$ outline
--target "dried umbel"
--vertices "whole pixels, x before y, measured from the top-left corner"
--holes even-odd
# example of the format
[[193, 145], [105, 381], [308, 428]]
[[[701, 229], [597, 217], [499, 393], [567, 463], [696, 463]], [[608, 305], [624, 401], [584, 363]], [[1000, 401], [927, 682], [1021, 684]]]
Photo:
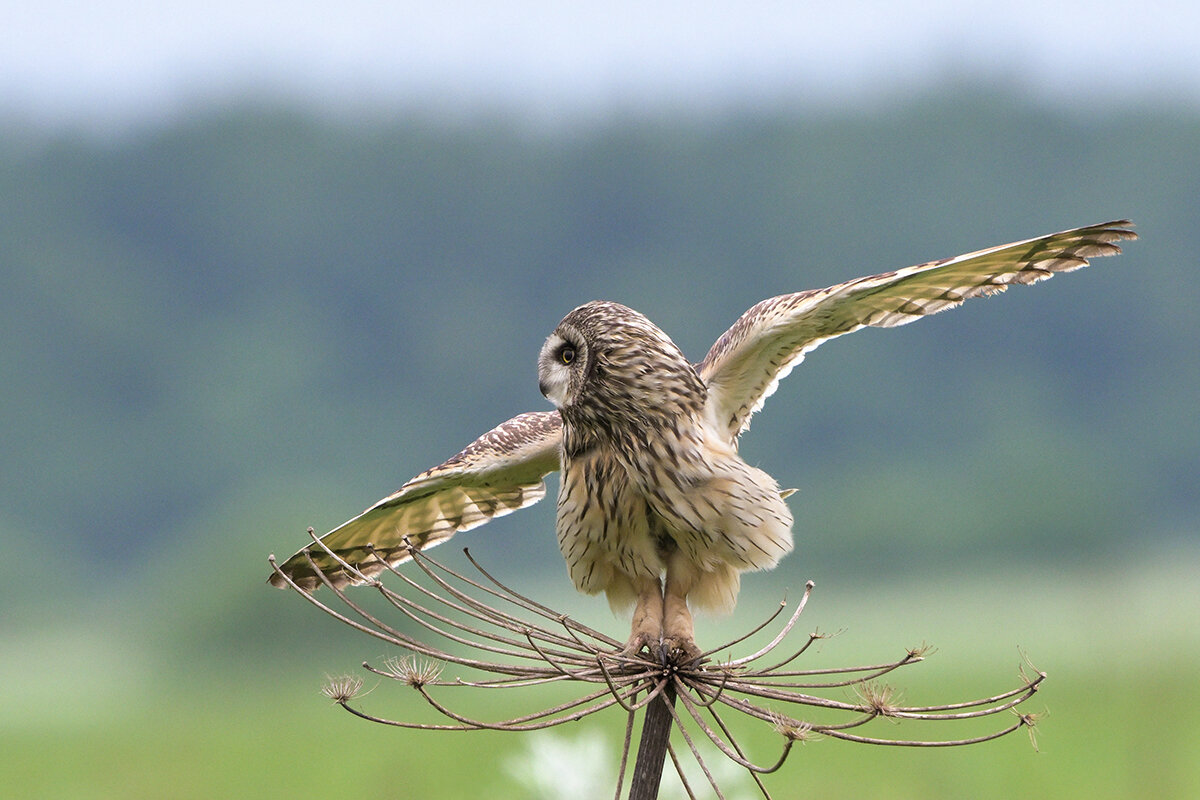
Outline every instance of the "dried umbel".
[[[802, 669], [795, 666], [812, 644], [828, 636], [819, 632], [797, 634], [796, 628], [813, 590], [811, 581], [788, 618], [784, 602], [764, 621], [737, 638], [683, 662], [678, 651], [622, 653], [623, 643], [518, 593], [495, 579], [466, 553], [479, 578], [468, 577], [410, 547], [410, 557], [422, 573], [416, 577], [389, 567], [399, 592], [375, 577], [361, 576], [404, 621], [426, 632], [417, 638], [368, 609], [361, 594], [353, 597], [326, 576], [314, 558], [312, 570], [332, 592], [328, 604], [297, 584], [291, 586], [316, 607], [356, 629], [401, 649], [403, 654], [387, 658], [381, 667], [362, 664], [369, 673], [410, 686], [445, 720], [439, 723], [392, 720], [368, 713], [353, 703], [361, 694], [361, 677], [330, 678], [323, 692], [352, 714], [381, 724], [423, 730], [538, 730], [581, 719], [616, 706], [625, 714], [625, 742], [615, 796], [621, 797], [638, 712], [645, 712], [640, 747], [627, 796], [633, 800], [655, 797], [667, 754], [687, 785], [671, 732], [676, 730], [719, 798], [723, 796], [701, 754], [700, 740], [708, 739], [722, 755], [747, 771], [765, 798], [771, 797], [760, 776], [781, 769], [796, 743], [828, 738], [866, 744], [919, 747], [959, 746], [990, 741], [1035, 724], [1037, 716], [1016, 709], [1037, 691], [1045, 673], [1021, 673], [1018, 687], [986, 698], [932, 706], [905, 706], [883, 676], [922, 661], [931, 649], [922, 644], [895, 660], [853, 667]], [[556, 684], [582, 685], [578, 697], [503, 720], [485, 720], [463, 713], [441, 698], [456, 691], [529, 690], [535, 695]], [[859, 731], [876, 719], [949, 723], [997, 716], [1011, 720], [979, 735], [963, 738], [914, 739], [866, 735]], [[764, 764], [751, 759], [729, 722], [734, 717], [749, 718], [773, 729], [780, 737], [780, 751]], [[782, 622], [769, 642], [743, 657], [721, 657]], [[355, 569], [327, 550], [339, 571]], [[456, 677], [443, 677], [450, 666], [458, 669]]]

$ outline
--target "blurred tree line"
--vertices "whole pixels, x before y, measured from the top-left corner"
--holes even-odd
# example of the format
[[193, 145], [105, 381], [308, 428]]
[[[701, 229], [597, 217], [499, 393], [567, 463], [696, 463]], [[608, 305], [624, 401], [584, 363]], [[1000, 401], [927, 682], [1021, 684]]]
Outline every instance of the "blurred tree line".
[[[211, 570], [244, 561], [258, 578], [268, 549], [283, 555], [303, 543], [303, 525], [327, 530], [515, 412], [547, 407], [534, 382], [536, 349], [564, 313], [590, 298], [618, 299], [647, 313], [695, 360], [746, 307], [765, 297], [1107, 219], [1131, 216], [1143, 237], [1118, 258], [894, 331], [866, 331], [825, 345], [792, 374], [742, 441], [750, 458], [793, 487], [799, 549], [810, 573], [1113, 554], [1197, 531], [1200, 463], [1200, 328], [1195, 271], [1200, 235], [1200, 117], [1152, 108], [1069, 111], [962, 90], [876, 109], [812, 115], [790, 110], [625, 118], [540, 128], [500, 118], [443, 121], [414, 111], [368, 121], [340, 121], [285, 108], [222, 109], [111, 140], [23, 131], [0, 144], [0, 453], [0, 542], [15, 557], [45, 568], [103, 576], [205, 552]], [[550, 503], [471, 535], [559, 573]]]

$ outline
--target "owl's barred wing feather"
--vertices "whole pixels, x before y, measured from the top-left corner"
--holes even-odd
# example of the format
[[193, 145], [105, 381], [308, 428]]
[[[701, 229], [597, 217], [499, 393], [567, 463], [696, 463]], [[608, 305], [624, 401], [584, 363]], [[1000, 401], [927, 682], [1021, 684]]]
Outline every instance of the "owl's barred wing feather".
[[716, 410], [716, 418], [734, 439], [748, 427], [751, 416], [775, 390], [779, 381], [812, 350], [825, 341], [867, 326], [894, 327], [960, 304], [967, 298], [1003, 291], [1009, 284], [1029, 284], [1089, 265], [1088, 258], [1121, 253], [1117, 241], [1137, 238], [1125, 219], [1070, 230], [854, 280], [823, 289], [806, 291], [767, 299], [750, 308], [716, 342], [696, 370], [709, 389], [709, 402]]
[[[487, 432], [447, 461], [414, 477], [395, 492], [321, 538], [322, 543], [369, 578], [409, 558], [405, 537], [417, 548], [429, 548], [458, 533], [537, 502], [546, 494], [545, 476], [560, 466], [561, 419], [557, 411], [524, 413]], [[322, 585], [308, 558], [337, 586], [362, 582], [316, 544], [301, 549], [279, 568], [305, 591]], [[271, 574], [270, 583], [283, 589], [289, 585], [280, 574]]]

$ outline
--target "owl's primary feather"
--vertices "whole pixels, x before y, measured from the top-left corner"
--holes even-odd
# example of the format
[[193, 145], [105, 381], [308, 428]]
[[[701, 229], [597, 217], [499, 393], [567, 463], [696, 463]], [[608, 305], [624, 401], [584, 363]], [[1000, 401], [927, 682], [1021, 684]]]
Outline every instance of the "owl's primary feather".
[[544, 475], [563, 469], [558, 504], [558, 540], [574, 584], [586, 593], [606, 592], [615, 606], [636, 602], [631, 648], [652, 642], [657, 635], [691, 651], [691, 620], [686, 603], [719, 610], [733, 607], [741, 571], [772, 567], [791, 547], [792, 518], [773, 479], [737, 456], [736, 443], [752, 416], [796, 364], [822, 342], [865, 326], [894, 327], [1016, 284], [1028, 284], [1088, 265], [1089, 258], [1120, 253], [1119, 241], [1137, 238], [1126, 219], [1071, 230], [850, 281], [830, 287], [774, 297], [754, 305], [719, 338], [702, 361], [692, 366], [668, 337], [641, 314], [616, 303], [592, 302], [570, 312], [547, 341], [539, 358], [539, 383], [558, 411], [521, 414], [485, 434], [447, 462], [422, 473], [366, 511], [321, 538], [338, 560], [311, 544], [287, 560], [271, 578], [272, 584], [312, 590], [321, 584], [310, 558], [335, 586], [360, 582], [408, 558], [405, 538], [416, 547], [431, 547], [454, 534], [537, 501], [545, 494]]

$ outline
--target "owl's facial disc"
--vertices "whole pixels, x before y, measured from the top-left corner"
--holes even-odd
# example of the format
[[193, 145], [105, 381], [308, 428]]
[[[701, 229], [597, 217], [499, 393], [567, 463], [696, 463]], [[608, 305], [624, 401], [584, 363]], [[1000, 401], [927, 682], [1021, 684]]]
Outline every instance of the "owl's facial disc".
[[574, 344], [556, 332], [548, 338], [541, 351], [538, 363], [539, 389], [557, 408], [561, 409], [567, 404], [570, 391], [572, 371], [576, 368], [581, 359], [582, 355]]

